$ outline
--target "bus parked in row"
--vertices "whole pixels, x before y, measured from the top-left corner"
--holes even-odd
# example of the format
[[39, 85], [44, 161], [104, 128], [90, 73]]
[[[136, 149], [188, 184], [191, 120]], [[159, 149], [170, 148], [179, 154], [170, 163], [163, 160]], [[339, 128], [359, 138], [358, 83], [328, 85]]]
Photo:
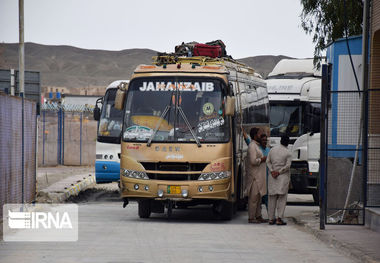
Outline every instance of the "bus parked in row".
[[[94, 111], [94, 119], [98, 121], [96, 148], [95, 175], [97, 183], [106, 183], [120, 180], [120, 138], [122, 127], [122, 121], [123, 112], [115, 108], [115, 99], [118, 86], [122, 83], [128, 83], [128, 80], [118, 80], [111, 83], [106, 89], [105, 96], [97, 100]], [[97, 107], [100, 102], [101, 108]]]
[[244, 200], [244, 182], [245, 170], [244, 166], [247, 150], [242, 133], [243, 129], [248, 133], [252, 127], [263, 127], [269, 131], [269, 103], [265, 81], [253, 69], [227, 57], [212, 57], [201, 56], [193, 57], [157, 56], [153, 65], [141, 65], [136, 68], [128, 86], [128, 90], [122, 90], [118, 93], [116, 106], [124, 110], [124, 122], [121, 137], [121, 164], [120, 179], [121, 193], [126, 205], [129, 199], [138, 200], [138, 213], [141, 218], [148, 218], [152, 212], [164, 213], [166, 207], [169, 216], [173, 208], [201, 204], [210, 204], [220, 218], [228, 220], [232, 217], [237, 205]]

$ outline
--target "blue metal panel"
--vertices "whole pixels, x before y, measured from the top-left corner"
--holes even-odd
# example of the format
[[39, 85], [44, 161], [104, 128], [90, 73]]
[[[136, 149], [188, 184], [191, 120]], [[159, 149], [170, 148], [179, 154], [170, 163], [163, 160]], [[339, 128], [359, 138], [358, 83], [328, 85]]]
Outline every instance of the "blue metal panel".
[[80, 165], [82, 165], [82, 126], [83, 116], [83, 112], [81, 112], [80, 115]]
[[[345, 37], [334, 42], [330, 44], [327, 48], [326, 56], [327, 62], [332, 64], [332, 91], [339, 91], [339, 56], [349, 54]], [[338, 107], [339, 109], [338, 100], [338, 94], [334, 93], [333, 92], [331, 100], [332, 105], [331, 112], [332, 113], [331, 118], [332, 119], [331, 126], [332, 133], [331, 136], [331, 141], [329, 145], [329, 149], [333, 149], [339, 145], [337, 145], [338, 129], [337, 125], [338, 121]], [[348, 43], [350, 50], [351, 55], [361, 55], [362, 51], [362, 37], [360, 36], [348, 37]], [[344, 156], [340, 156], [343, 154], [345, 155], [353, 153], [351, 151], [343, 153], [344, 152], [335, 152], [328, 156], [341, 157], [352, 157], [355, 155]], [[352, 144], [353, 150], [356, 148]]]
[[107, 161], [96, 161], [95, 164], [95, 172], [96, 182], [106, 182], [119, 181], [120, 179], [120, 164], [119, 162]]

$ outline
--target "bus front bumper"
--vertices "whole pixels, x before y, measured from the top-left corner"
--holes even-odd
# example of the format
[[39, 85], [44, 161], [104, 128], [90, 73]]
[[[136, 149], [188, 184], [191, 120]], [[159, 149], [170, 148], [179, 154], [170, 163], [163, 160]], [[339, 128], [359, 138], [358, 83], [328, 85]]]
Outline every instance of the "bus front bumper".
[[160, 200], [190, 201], [193, 199], [221, 199], [228, 200], [231, 195], [231, 182], [230, 178], [217, 180], [205, 181], [176, 181], [150, 180], [146, 180], [121, 177], [121, 197], [134, 198], [146, 198]]
[[317, 190], [318, 185], [319, 173], [306, 173], [298, 171], [294, 169], [291, 169], [291, 180], [290, 184], [289, 193], [302, 194], [311, 194]]

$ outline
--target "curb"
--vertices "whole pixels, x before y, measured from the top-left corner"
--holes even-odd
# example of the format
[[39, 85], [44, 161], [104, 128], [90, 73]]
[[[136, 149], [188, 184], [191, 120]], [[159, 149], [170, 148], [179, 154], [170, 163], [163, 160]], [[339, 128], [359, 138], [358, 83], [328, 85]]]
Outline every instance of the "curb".
[[77, 183], [71, 185], [67, 187], [64, 187], [63, 191], [55, 192], [50, 192], [42, 191], [38, 192], [37, 197], [38, 198], [36, 198], [38, 202], [43, 202], [54, 203], [56, 202], [61, 203], [65, 202], [68, 198], [72, 196], [76, 196], [82, 191], [87, 189], [96, 184], [95, 176], [94, 175], [90, 175], [86, 177], [85, 178], [84, 176], [82, 180], [78, 180]]
[[341, 253], [352, 258], [353, 259], [359, 262], [372, 263], [380, 262], [369, 256], [363, 251], [354, 246], [336, 239], [334, 236], [327, 233], [326, 230], [320, 230], [318, 225], [317, 227], [313, 227], [311, 224], [306, 222], [301, 219], [293, 217], [289, 217], [296, 225], [302, 228], [307, 232], [311, 233], [318, 239], [324, 243], [336, 249]]
[[64, 191], [63, 195], [61, 195], [59, 201], [63, 202], [64, 201], [68, 199], [69, 197], [73, 196], [77, 196], [81, 191], [85, 190], [91, 186], [95, 185], [96, 181], [95, 178], [96, 177], [92, 175], [84, 179], [80, 182], [73, 185]]

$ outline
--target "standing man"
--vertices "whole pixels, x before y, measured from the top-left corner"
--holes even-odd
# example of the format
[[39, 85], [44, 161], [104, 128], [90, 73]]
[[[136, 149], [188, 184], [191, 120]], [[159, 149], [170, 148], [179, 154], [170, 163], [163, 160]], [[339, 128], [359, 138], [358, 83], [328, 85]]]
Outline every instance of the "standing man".
[[[268, 141], [267, 136], [265, 133], [261, 136], [260, 141], [260, 148], [264, 156], [267, 157], [269, 153], [270, 149], [267, 145]], [[248, 147], [251, 141], [247, 134], [245, 132], [243, 128], [242, 130], [244, 139]], [[265, 194], [262, 198], [262, 203], [265, 204], [267, 210], [268, 212], [268, 194]], [[266, 169], [266, 184], [268, 187], [268, 169]], [[268, 188], [267, 191], [268, 193]]]
[[265, 165], [266, 158], [263, 154], [259, 147], [262, 137], [266, 136], [262, 129], [256, 128], [252, 128], [250, 131], [250, 137], [254, 140], [248, 145], [247, 168], [247, 183], [246, 188], [248, 195], [248, 223], [263, 223], [268, 221], [262, 218], [261, 209], [261, 202], [262, 196], [266, 195], [266, 163]]
[[[281, 144], [272, 148], [269, 153], [266, 162], [271, 176], [268, 177], [268, 210], [269, 224], [273, 225], [275, 223], [278, 225], [286, 225], [286, 222], [283, 221], [283, 218], [286, 205], [290, 179], [290, 169], [292, 157], [290, 152], [287, 148], [289, 142], [289, 138], [286, 134], [281, 137]], [[277, 209], [277, 219], [275, 222], [275, 213]]]
[[[261, 137], [260, 148], [266, 158], [268, 156], [270, 149], [271, 148], [267, 147], [268, 141], [267, 135], [264, 133], [265, 134]], [[267, 192], [262, 198], [262, 203], [265, 204], [267, 210], [268, 212], [268, 170], [266, 167], [266, 174], [265, 179], [266, 177]]]

